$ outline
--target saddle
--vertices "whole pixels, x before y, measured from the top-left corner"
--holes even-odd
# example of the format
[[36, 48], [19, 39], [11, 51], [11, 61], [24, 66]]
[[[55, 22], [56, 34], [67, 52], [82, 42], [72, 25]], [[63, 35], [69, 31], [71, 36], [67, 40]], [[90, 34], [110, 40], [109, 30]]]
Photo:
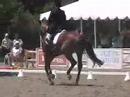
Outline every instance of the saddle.
[[53, 34], [47, 33], [46, 37], [45, 38], [45, 43], [49, 45], [52, 44], [52, 45], [56, 45], [58, 40], [59, 36], [65, 32], [67, 30], [63, 30], [57, 33], [58, 34]]
[[58, 48], [59, 48], [58, 44], [57, 43], [59, 38], [61, 34], [62, 34], [67, 30], [63, 30], [58, 33], [54, 35], [52, 35], [48, 33], [47, 34], [45, 38], [45, 42], [48, 47], [49, 47], [52, 52], [55, 52], [59, 50]]

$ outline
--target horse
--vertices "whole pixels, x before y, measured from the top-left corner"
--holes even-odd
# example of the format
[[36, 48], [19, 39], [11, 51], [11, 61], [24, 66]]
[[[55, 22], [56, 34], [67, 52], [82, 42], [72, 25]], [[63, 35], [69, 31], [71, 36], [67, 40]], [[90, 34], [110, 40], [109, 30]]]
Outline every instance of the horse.
[[[60, 34], [56, 44], [55, 45], [49, 44], [46, 42], [47, 31], [48, 25], [44, 24], [46, 25], [42, 25], [43, 29], [41, 30], [43, 30], [41, 34], [40, 34], [42, 38], [42, 49], [44, 53], [45, 66], [45, 70], [47, 75], [47, 77], [49, 81], [50, 85], [54, 85], [54, 81], [55, 75], [53, 74], [50, 66], [52, 61], [56, 56], [63, 55], [70, 61], [71, 65], [67, 71], [67, 76], [69, 80], [72, 78], [71, 74], [70, 74], [75, 65], [78, 63], [78, 73], [76, 78], [75, 85], [78, 85], [80, 77], [80, 75], [82, 68], [82, 56], [85, 49], [87, 53], [94, 63], [96, 63], [100, 66], [103, 65], [103, 61], [99, 60], [93, 50], [91, 43], [87, 40], [83, 32], [80, 32], [76, 30], [72, 31], [69, 31], [65, 30], [61, 32], [64, 32]], [[77, 57], [77, 59], [78, 61], [75, 60], [72, 55], [74, 53], [76, 53]]]

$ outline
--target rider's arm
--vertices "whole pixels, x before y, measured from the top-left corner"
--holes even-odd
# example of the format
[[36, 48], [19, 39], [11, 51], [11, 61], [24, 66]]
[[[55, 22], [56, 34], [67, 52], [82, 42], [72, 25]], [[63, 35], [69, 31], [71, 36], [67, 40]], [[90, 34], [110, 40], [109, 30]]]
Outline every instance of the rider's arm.
[[63, 12], [63, 18], [65, 22], [66, 20], [66, 16], [64, 10]]
[[21, 47], [23, 44], [23, 43], [22, 39], [19, 39], [20, 45]]
[[3, 47], [7, 47], [5, 44], [5, 39], [3, 39], [1, 45]]
[[9, 39], [9, 48], [12, 49], [13, 45], [13, 41]]
[[55, 10], [53, 9], [50, 14], [48, 20], [48, 24], [53, 22], [54, 20], [54, 18]]
[[4, 42], [4, 38], [1, 43], [1, 46], [3, 46]]

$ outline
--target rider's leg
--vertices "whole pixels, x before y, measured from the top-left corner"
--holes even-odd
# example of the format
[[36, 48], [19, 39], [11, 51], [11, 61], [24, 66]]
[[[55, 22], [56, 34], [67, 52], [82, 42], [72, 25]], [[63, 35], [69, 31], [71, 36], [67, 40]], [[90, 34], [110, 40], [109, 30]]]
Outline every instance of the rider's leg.
[[46, 41], [49, 43], [53, 43], [53, 41], [55, 34], [52, 34], [48, 33], [46, 37]]
[[47, 33], [46, 37], [46, 41], [49, 42], [51, 40], [51, 36], [53, 36], [49, 33]]

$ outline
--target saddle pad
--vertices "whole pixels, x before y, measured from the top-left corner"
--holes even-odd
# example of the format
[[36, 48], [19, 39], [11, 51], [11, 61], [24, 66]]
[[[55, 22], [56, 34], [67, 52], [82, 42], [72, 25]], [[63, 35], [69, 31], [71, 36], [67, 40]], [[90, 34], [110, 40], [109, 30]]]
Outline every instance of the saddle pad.
[[56, 44], [60, 35], [66, 30], [62, 30], [61, 32], [56, 34], [53, 41], [53, 44]]

